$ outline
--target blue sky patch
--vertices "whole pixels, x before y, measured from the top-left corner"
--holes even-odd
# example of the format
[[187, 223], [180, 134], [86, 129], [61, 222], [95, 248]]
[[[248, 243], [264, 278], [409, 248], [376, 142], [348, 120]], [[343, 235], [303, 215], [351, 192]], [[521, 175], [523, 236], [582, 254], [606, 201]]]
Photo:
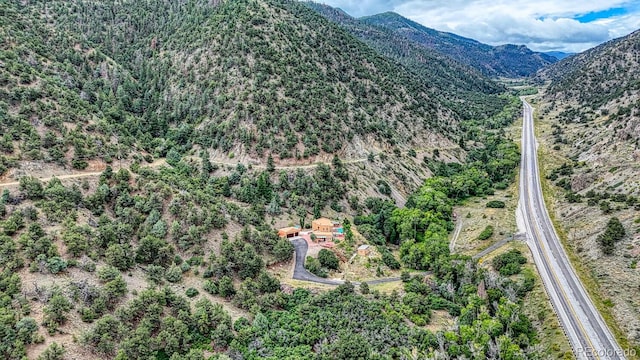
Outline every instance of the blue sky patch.
[[617, 16], [623, 15], [628, 13], [628, 9], [620, 7], [616, 8], [612, 8], [602, 11], [592, 12], [574, 17], [574, 19], [582, 23], [586, 23], [601, 19]]
[[510, 44], [523, 44], [536, 51], [560, 51], [572, 53], [578, 53], [608, 40], [626, 35], [640, 28], [640, 0], [590, 0], [578, 7], [575, 0], [514, 0], [313, 0], [318, 2], [341, 8], [353, 16], [358, 17], [388, 11], [394, 11], [423, 25], [441, 31], [449, 32], [492, 45]]

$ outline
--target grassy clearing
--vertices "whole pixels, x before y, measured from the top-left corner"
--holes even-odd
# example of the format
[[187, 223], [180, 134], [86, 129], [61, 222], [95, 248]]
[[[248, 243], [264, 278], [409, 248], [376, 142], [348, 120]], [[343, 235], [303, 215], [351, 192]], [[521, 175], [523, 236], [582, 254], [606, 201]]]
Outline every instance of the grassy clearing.
[[[483, 198], [470, 198], [454, 209], [458, 216], [458, 222], [461, 222], [461, 230], [455, 242], [454, 252], [469, 255], [473, 255], [483, 250], [497, 242], [518, 232], [515, 216], [515, 212], [518, 201], [518, 175], [506, 190], [497, 190], [494, 195]], [[506, 136], [517, 142], [520, 136], [521, 131], [522, 121], [519, 120], [511, 126], [505, 129]], [[493, 236], [486, 240], [479, 240], [477, 236], [489, 225], [493, 226], [494, 230]], [[487, 208], [486, 203], [492, 200], [499, 200], [505, 202], [505, 208], [499, 209]]]
[[[618, 325], [613, 314], [611, 307], [607, 305], [611, 301], [602, 295], [598, 281], [593, 275], [591, 270], [580, 259], [576, 252], [576, 249], [569, 243], [567, 235], [562, 225], [555, 215], [555, 200], [562, 197], [558, 190], [546, 177], [548, 170], [561, 165], [566, 160], [556, 154], [549, 151], [542, 147], [538, 148], [538, 161], [540, 165], [540, 179], [545, 203], [551, 220], [572, 265], [591, 299], [612, 332], [622, 349], [635, 349], [637, 354], [640, 354], [640, 347], [636, 346], [632, 347], [628, 339], [625, 334]], [[540, 123], [538, 115], [536, 113], [535, 130], [537, 139], [541, 132], [550, 131], [548, 124]], [[629, 355], [628, 359], [640, 359], [637, 355], [633, 356]]]
[[[497, 191], [494, 195], [481, 199], [471, 199], [454, 209], [458, 215], [458, 221], [461, 222], [461, 230], [455, 243], [454, 252], [468, 255], [472, 255], [507, 237], [511, 236], [517, 232], [517, 226], [515, 220], [515, 210], [517, 206], [517, 184], [512, 184], [507, 190]], [[487, 208], [486, 203], [492, 200], [499, 200], [505, 202], [505, 208], [499, 209]], [[480, 233], [489, 225], [494, 229], [493, 235], [489, 238], [485, 240], [479, 240]]]
[[395, 290], [399, 292], [403, 291], [404, 289], [404, 283], [401, 281], [393, 281], [395, 282], [390, 282], [372, 285], [370, 285], [370, 290], [376, 290], [380, 292], [381, 293], [389, 294], [393, 291]]
[[[371, 246], [369, 255], [367, 256], [356, 255], [350, 263], [344, 264], [341, 267], [341, 272], [334, 275], [353, 281], [365, 281], [393, 277], [400, 277], [402, 270], [393, 270], [386, 266], [382, 261], [381, 255], [378, 252], [375, 247]], [[399, 260], [399, 255], [398, 251], [394, 251], [394, 256]], [[344, 254], [349, 258], [355, 254], [350, 253]]]
[[455, 318], [450, 315], [447, 311], [443, 310], [436, 310], [432, 312], [430, 321], [426, 328], [431, 331], [435, 332], [451, 328], [455, 323]]

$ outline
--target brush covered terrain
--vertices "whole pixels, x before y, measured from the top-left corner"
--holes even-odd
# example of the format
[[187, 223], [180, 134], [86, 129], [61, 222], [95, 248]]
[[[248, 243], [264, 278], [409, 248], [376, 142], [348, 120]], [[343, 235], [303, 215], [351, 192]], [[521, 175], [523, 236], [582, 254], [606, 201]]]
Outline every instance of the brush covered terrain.
[[[539, 341], [538, 322], [521, 308], [538, 280], [517, 254], [481, 266], [472, 257], [449, 252], [449, 234], [455, 229], [453, 207], [507, 189], [513, 182], [520, 157], [517, 145], [505, 129], [519, 116], [520, 102], [477, 70], [443, 55], [429, 52], [410, 39], [402, 40], [411, 51], [399, 62], [397, 48], [383, 49], [399, 37], [381, 29], [377, 40], [363, 39], [298, 2], [284, 0], [188, 1], [37, 1], [0, 1], [0, 334], [0, 358], [88, 359], [375, 359], [449, 357], [522, 359], [541, 357], [546, 353]], [[276, 227], [307, 223], [321, 216], [333, 217], [352, 227], [332, 250], [341, 269], [360, 244], [374, 246], [376, 255], [359, 266], [375, 268], [380, 277], [395, 271], [403, 275], [392, 291], [348, 283], [322, 291], [285, 279], [292, 264], [293, 245], [277, 237]], [[336, 265], [325, 252], [317, 262], [328, 270]]]

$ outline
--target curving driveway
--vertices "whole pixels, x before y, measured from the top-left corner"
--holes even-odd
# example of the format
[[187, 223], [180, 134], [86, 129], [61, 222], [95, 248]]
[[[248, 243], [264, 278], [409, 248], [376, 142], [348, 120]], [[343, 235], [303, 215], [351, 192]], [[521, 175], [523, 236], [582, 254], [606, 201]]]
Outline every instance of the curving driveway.
[[295, 263], [294, 270], [292, 278], [298, 280], [307, 281], [324, 284], [331, 285], [339, 285], [345, 282], [341, 280], [333, 280], [324, 278], [317, 276], [309, 271], [304, 267], [306, 256], [308, 249], [308, 245], [305, 239], [298, 237], [294, 237], [290, 242], [294, 245], [295, 251]]
[[[297, 280], [306, 281], [328, 285], [340, 285], [346, 282], [343, 280], [322, 278], [310, 272], [304, 267], [308, 246], [306, 240], [300, 237], [295, 237], [290, 240], [295, 249], [295, 264], [292, 278]], [[365, 282], [370, 285], [380, 284], [390, 282], [401, 281], [401, 277], [389, 277], [366, 281]], [[361, 282], [350, 282], [355, 285], [359, 285]], [[421, 275], [426, 275], [431, 272], [418, 273]]]

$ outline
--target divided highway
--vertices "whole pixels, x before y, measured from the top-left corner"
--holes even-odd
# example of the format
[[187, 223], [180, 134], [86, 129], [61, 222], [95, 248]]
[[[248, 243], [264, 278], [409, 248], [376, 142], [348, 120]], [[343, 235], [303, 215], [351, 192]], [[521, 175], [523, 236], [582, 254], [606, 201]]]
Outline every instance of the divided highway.
[[551, 222], [544, 203], [539, 177], [533, 121], [533, 108], [523, 99], [523, 117], [522, 150], [520, 181], [520, 194], [517, 212], [519, 227], [526, 232], [528, 245], [533, 254], [534, 260], [542, 279], [548, 295], [563, 328], [578, 359], [625, 359], [625, 355], [580, 282], [562, 246]]

